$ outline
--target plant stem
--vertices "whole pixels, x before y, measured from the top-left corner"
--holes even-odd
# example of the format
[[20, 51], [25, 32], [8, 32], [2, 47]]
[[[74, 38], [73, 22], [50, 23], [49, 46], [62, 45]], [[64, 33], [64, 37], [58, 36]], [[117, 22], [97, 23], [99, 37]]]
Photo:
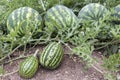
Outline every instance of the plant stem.
[[26, 51], [26, 42], [24, 45], [24, 49], [23, 54], [24, 55]]
[[20, 56], [11, 60], [12, 61], [8, 60], [10, 61], [4, 62], [4, 64], [10, 63], [8, 62], [14, 61], [25, 58], [31, 56], [32, 54], [25, 56]]
[[93, 65], [92, 66], [93, 68], [102, 74], [105, 73]]
[[67, 46], [69, 45], [63, 42], [64, 41], [58, 40], [63, 44], [68, 48], [70, 48], [68, 49], [72, 51], [72, 48], [69, 46]]
[[44, 11], [46, 11], [45, 5], [44, 4], [42, 0], [40, 0], [40, 2], [42, 6]]
[[4, 74], [5, 75], [0, 75], [0, 77], [5, 77], [13, 74], [19, 71], [18, 70], [18, 69], [14, 71], [13, 72]]
[[14, 52], [20, 47], [22, 46], [20, 45], [15, 48], [15, 49], [8, 53], [9, 54], [0, 59], [0, 62], [10, 55]]
[[39, 51], [39, 49], [37, 49], [34, 54], [34, 57], [36, 57]]

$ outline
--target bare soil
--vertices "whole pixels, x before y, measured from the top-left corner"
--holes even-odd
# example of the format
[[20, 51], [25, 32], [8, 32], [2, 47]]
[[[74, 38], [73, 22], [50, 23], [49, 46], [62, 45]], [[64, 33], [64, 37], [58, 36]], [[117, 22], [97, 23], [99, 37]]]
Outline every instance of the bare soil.
[[[87, 69], [85, 68], [85, 64], [79, 60], [81, 59], [76, 56], [72, 56], [72, 57], [69, 55], [67, 55], [71, 52], [66, 48], [65, 49], [65, 54], [63, 60], [61, 64], [57, 69], [53, 70], [48, 70], [46, 69], [41, 66], [39, 66], [39, 69], [35, 75], [32, 79], [26, 79], [28, 80], [104, 80], [103, 75], [95, 69], [96, 68], [91, 67]], [[20, 62], [25, 59], [19, 59], [21, 60], [17, 60], [10, 64], [6, 64], [4, 68], [5, 68], [5, 70], [7, 73], [10, 72], [17, 70], [19, 67]], [[24, 79], [19, 76], [18, 72], [15, 73], [5, 77], [1, 77], [0, 80], [27, 80], [25, 79]], [[94, 65], [100, 69], [101, 60], [100, 55], [97, 53], [95, 51], [93, 56], [96, 57], [98, 57], [100, 60], [99, 60], [100, 62], [97, 64]], [[29, 53], [33, 53], [36, 49], [35, 47], [34, 49], [29, 52]], [[39, 48], [42, 52], [43, 47], [36, 47]], [[16, 52], [15, 56], [17, 54]]]

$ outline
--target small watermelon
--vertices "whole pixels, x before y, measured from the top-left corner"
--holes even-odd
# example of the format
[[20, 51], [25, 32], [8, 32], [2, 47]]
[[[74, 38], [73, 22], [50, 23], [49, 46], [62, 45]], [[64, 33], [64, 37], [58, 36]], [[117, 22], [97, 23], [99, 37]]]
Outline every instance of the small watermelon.
[[40, 62], [42, 66], [48, 69], [53, 69], [57, 68], [60, 64], [60, 63], [62, 60], [64, 52], [62, 47], [60, 43], [54, 42], [51, 43], [45, 47], [45, 48], [42, 53], [40, 57]]
[[32, 78], [35, 74], [37, 72], [39, 64], [38, 66], [38, 62], [37, 55], [39, 51], [40, 50], [36, 50], [36, 53], [35, 51], [34, 55], [28, 57], [22, 62], [21, 63], [19, 69], [19, 75], [24, 78], [29, 79], [27, 78]]
[[8, 32], [13, 32], [14, 31], [15, 33], [16, 31], [19, 36], [24, 36], [22, 35], [26, 34], [27, 31], [30, 31], [31, 32], [37, 29], [41, 29], [42, 19], [42, 18], [39, 13], [35, 10], [29, 7], [21, 7], [17, 9], [12, 12], [9, 16], [7, 20], [7, 24]]
[[57, 5], [49, 9], [46, 13], [44, 19], [45, 17], [45, 24], [48, 30], [50, 31], [59, 30], [64, 28], [68, 28], [76, 26], [78, 22], [76, 21], [78, 20], [76, 16], [71, 9], [70, 9], [65, 6], [61, 5]]
[[86, 21], [90, 22], [94, 22], [99, 21], [102, 17], [103, 19], [104, 15], [106, 15], [108, 11], [104, 6], [98, 3], [90, 3], [88, 4], [81, 9], [78, 14], [78, 19], [79, 17], [80, 22], [88, 22]]

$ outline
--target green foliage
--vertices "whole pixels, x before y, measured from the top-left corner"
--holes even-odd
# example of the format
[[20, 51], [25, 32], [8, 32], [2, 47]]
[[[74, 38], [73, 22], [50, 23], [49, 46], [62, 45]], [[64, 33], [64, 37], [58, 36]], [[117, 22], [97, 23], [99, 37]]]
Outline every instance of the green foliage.
[[87, 62], [87, 65], [91, 65], [92, 64], [94, 60], [92, 56], [92, 53], [94, 49], [95, 48], [88, 43], [84, 44], [78, 46], [74, 48], [73, 47], [73, 52], [74, 54], [80, 56], [78, 57], [82, 58], [83, 61]]
[[109, 58], [105, 58], [103, 59], [104, 63], [104, 67], [105, 67], [110, 70], [110, 71], [115, 72], [119, 71], [120, 63], [120, 53], [115, 54], [111, 55], [110, 54]]
[[108, 8], [112, 8], [118, 5], [119, 3], [120, 5], [120, 1], [118, 0], [104, 0], [106, 1], [102, 0], [104, 1], [104, 5], [105, 3]]
[[[119, 56], [120, 58], [120, 53], [116, 53], [119, 52], [120, 52], [120, 25], [116, 23], [117, 20], [119, 24], [119, 19], [120, 18], [111, 16], [113, 8], [112, 10], [112, 8], [119, 4], [120, 4], [120, 1], [118, 0], [0, 0], [0, 44], [0, 62], [4, 60], [5, 58], [10, 56], [15, 50], [22, 46], [23, 48], [24, 46], [24, 52], [26, 47], [27, 43], [36, 45], [37, 44], [42, 44], [47, 43], [51, 41], [60, 41], [64, 43], [65, 44], [68, 42], [75, 46], [72, 49], [70, 48], [73, 54], [77, 55], [90, 65], [93, 64], [94, 59], [92, 56], [92, 52], [95, 50], [102, 49], [104, 50], [103, 54], [110, 57], [104, 57], [104, 66], [110, 70], [111, 72], [115, 72], [119, 71], [120, 63]], [[18, 37], [17, 34], [19, 32], [18, 29], [17, 29], [9, 34], [8, 35], [4, 34], [4, 31], [6, 31], [6, 20], [11, 12], [17, 8], [21, 7], [26, 6], [36, 9], [40, 13], [44, 14], [45, 10], [47, 10], [51, 7], [57, 4], [62, 4], [70, 8], [77, 14], [83, 6], [92, 2], [100, 3], [107, 7], [110, 11], [110, 12], [106, 14], [104, 18], [99, 20], [92, 23], [88, 22], [83, 23], [85, 24], [79, 24], [78, 22], [78, 25], [70, 28], [65, 28], [60, 30], [59, 29], [57, 33], [48, 33], [45, 31], [42, 32], [43, 35], [41, 35], [35, 39], [31, 37], [37, 35], [38, 35], [35, 30], [32, 30], [32, 33], [28, 28], [30, 27], [26, 27], [25, 32], [23, 37]], [[28, 26], [30, 26], [35, 27], [32, 24]], [[41, 30], [36, 31], [39, 32], [41, 32]], [[112, 76], [108, 75], [106, 75], [110, 77]], [[1, 69], [0, 71], [2, 71], [2, 68], [0, 68]], [[70, 47], [69, 45], [66, 46]]]
[[72, 44], [76, 46], [77, 47], [73, 48], [73, 50], [74, 54], [75, 54], [82, 58], [84, 60], [82, 61], [88, 62], [86, 63], [91, 65], [92, 64], [94, 60], [92, 56], [92, 53], [94, 49], [94, 45], [93, 45], [96, 41], [97, 43], [97, 39], [95, 39], [95, 38], [99, 31], [99, 26], [94, 26], [94, 27], [91, 25], [87, 25], [87, 24], [81, 27], [83, 28], [79, 28], [79, 31], [76, 30], [75, 32], [76, 34], [68, 40], [72, 43]]
[[110, 31], [114, 37], [116, 39], [120, 40], [120, 25], [115, 25], [115, 27], [110, 30], [112, 31]]
[[39, 4], [42, 5], [42, 9], [45, 10], [47, 10], [52, 7], [58, 4], [60, 4], [60, 0], [38, 0]]

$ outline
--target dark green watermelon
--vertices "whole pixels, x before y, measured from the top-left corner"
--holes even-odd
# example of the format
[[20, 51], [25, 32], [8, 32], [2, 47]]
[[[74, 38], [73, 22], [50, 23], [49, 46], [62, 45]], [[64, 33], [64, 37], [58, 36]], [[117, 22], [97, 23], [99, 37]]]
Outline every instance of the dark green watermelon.
[[58, 30], [58, 31], [64, 28], [76, 27], [75, 26], [77, 25], [78, 21], [77, 17], [76, 16], [71, 9], [70, 9], [65, 6], [61, 5], [57, 5], [49, 9], [46, 13], [44, 18], [45, 20], [45, 24], [49, 32], [50, 31]]
[[82, 8], [78, 14], [78, 17], [81, 22], [88, 22], [86, 21], [90, 22], [94, 22], [98, 21], [102, 18], [104, 17], [104, 14], [105, 16], [108, 12], [109, 11], [105, 8], [106, 7], [98, 3], [90, 3], [88, 4]]
[[23, 36], [25, 34], [29, 31], [31, 34], [34, 30], [41, 29], [42, 25], [41, 27], [42, 22], [42, 18], [39, 13], [35, 10], [29, 7], [21, 7], [17, 9], [12, 12], [9, 16], [7, 20], [7, 26], [8, 30], [10, 33], [13, 32], [18, 32], [16, 33], [20, 36]]
[[51, 43], [45, 47], [45, 48], [40, 56], [40, 62], [42, 66], [48, 69], [53, 69], [57, 68], [60, 64], [63, 58], [64, 52], [63, 48], [61, 44], [56, 42], [53, 42]]

